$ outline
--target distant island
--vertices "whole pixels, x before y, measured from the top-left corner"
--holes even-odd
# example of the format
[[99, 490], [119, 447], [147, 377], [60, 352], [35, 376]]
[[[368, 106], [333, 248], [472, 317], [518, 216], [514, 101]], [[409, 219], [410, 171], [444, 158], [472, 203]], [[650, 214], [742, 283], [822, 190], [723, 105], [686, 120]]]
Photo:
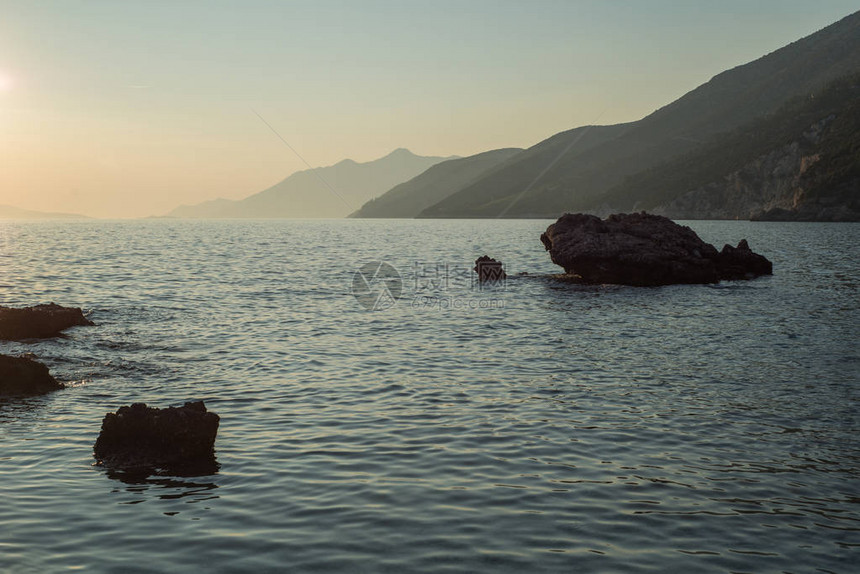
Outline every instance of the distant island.
[[0, 205], [0, 219], [90, 219], [86, 216], [77, 214], [67, 213], [45, 212], [29, 210], [7, 205]]

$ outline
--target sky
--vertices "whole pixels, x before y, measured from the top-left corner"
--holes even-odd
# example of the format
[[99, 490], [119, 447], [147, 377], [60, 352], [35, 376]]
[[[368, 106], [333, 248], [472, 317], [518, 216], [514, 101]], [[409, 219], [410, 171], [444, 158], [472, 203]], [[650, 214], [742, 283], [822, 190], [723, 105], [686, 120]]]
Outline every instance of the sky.
[[[341, 160], [370, 161], [403, 146], [420, 155], [463, 156], [503, 147], [528, 147], [560, 131], [587, 124], [611, 124], [639, 119], [729, 68], [746, 63], [833, 23], [857, 9], [856, 0], [586, 1], [573, 0], [295, 1], [149, 0], [145, 3], [108, 0], [0, 0], [0, 204], [113, 218], [159, 216], [178, 206], [220, 197], [240, 199], [272, 185], [297, 170], [334, 164]], [[273, 127], [303, 160], [273, 134], [260, 117]]]

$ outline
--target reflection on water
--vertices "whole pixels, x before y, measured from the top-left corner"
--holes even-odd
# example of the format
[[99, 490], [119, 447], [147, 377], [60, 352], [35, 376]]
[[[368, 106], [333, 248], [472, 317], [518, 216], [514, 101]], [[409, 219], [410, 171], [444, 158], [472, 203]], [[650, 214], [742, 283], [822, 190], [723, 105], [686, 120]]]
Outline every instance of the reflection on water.
[[[126, 485], [125, 491], [139, 496], [134, 500], [121, 502], [121, 504], [137, 504], [146, 501], [147, 497], [152, 496], [162, 500], [172, 500], [185, 499], [189, 503], [197, 503], [216, 499], [220, 497], [213, 492], [219, 486], [214, 482], [215, 476], [200, 476], [198, 480], [192, 480], [187, 476], [171, 476], [153, 475], [149, 472], [139, 471], [113, 470], [109, 468], [104, 468], [105, 474], [111, 479], [119, 481]], [[173, 511], [171, 515], [179, 513], [177, 511]], [[118, 492], [117, 488], [111, 492]]]
[[98, 462], [94, 466], [103, 469], [109, 478], [135, 484], [150, 477], [161, 477], [165, 476], [187, 478], [210, 476], [217, 474], [221, 467], [214, 456], [209, 459], [197, 460], [179, 465], [172, 465], [168, 468], [148, 467], [116, 467]]
[[6, 428], [7, 431], [15, 428], [13, 423], [28, 419], [37, 412], [46, 409], [53, 399], [52, 392], [45, 395], [33, 396], [20, 396], [10, 397], [0, 396], [0, 428]]

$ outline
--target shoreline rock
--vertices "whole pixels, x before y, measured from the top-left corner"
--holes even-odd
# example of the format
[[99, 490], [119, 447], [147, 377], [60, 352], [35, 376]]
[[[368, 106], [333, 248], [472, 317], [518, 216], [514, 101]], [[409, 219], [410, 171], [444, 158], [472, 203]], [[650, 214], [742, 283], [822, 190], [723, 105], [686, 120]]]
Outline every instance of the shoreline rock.
[[0, 354], [0, 396], [12, 396], [16, 395], [31, 396], [44, 394], [65, 388], [63, 384], [54, 379], [46, 366], [28, 357], [14, 357]]
[[86, 318], [80, 308], [63, 307], [53, 303], [45, 305], [38, 305], [30, 307], [18, 308], [0, 306], [0, 340], [17, 340], [43, 338], [57, 337], [63, 330], [75, 326], [90, 326], [95, 324]]
[[187, 402], [181, 407], [154, 408], [141, 403], [121, 407], [114, 413], [107, 413], [103, 420], [100, 433], [94, 445], [94, 455], [98, 462], [115, 469], [133, 470], [150, 469], [154, 471], [160, 469], [175, 470], [180, 473], [191, 468], [216, 468], [214, 456], [214, 446], [220, 419], [218, 415], [208, 411], [202, 401]]
[[722, 280], [748, 279], [772, 274], [772, 263], [764, 257], [751, 251], [746, 240], [741, 240], [735, 248], [727, 244], [721, 252], [704, 241], [689, 227], [679, 225], [666, 217], [643, 213], [615, 214], [603, 220], [596, 216], [585, 214], [566, 214], [550, 225], [540, 238], [554, 263], [563, 267], [572, 280], [588, 284], [618, 284], [636, 286], [654, 286], [674, 284], [697, 284], [716, 283]]

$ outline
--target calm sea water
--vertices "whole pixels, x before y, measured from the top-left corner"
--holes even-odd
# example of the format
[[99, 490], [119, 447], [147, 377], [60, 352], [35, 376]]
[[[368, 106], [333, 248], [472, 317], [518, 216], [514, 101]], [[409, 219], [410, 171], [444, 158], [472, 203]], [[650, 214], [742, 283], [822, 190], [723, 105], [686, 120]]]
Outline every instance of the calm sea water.
[[[535, 276], [511, 277], [505, 284], [480, 291], [471, 285], [468, 268], [483, 253], [503, 259], [510, 273], [556, 273], [538, 238], [547, 221], [258, 221], [0, 222], [0, 304], [23, 305], [49, 301], [84, 307], [98, 326], [73, 329], [61, 340], [0, 344], [0, 353], [34, 352], [71, 388], [44, 397], [0, 402], [0, 571], [162, 571], [429, 572], [855, 572], [860, 559], [860, 347], [860, 224], [689, 222], [705, 240], [719, 244], [744, 238], [774, 261], [775, 276], [754, 281], [658, 288], [578, 287]], [[211, 476], [134, 478], [109, 473], [93, 465], [92, 448], [104, 414], [130, 402], [172, 405], [199, 398], [222, 417], [216, 448], [220, 471]], [[351, 292], [356, 270], [369, 261], [386, 261], [401, 275], [400, 299], [388, 308], [368, 312]]]

